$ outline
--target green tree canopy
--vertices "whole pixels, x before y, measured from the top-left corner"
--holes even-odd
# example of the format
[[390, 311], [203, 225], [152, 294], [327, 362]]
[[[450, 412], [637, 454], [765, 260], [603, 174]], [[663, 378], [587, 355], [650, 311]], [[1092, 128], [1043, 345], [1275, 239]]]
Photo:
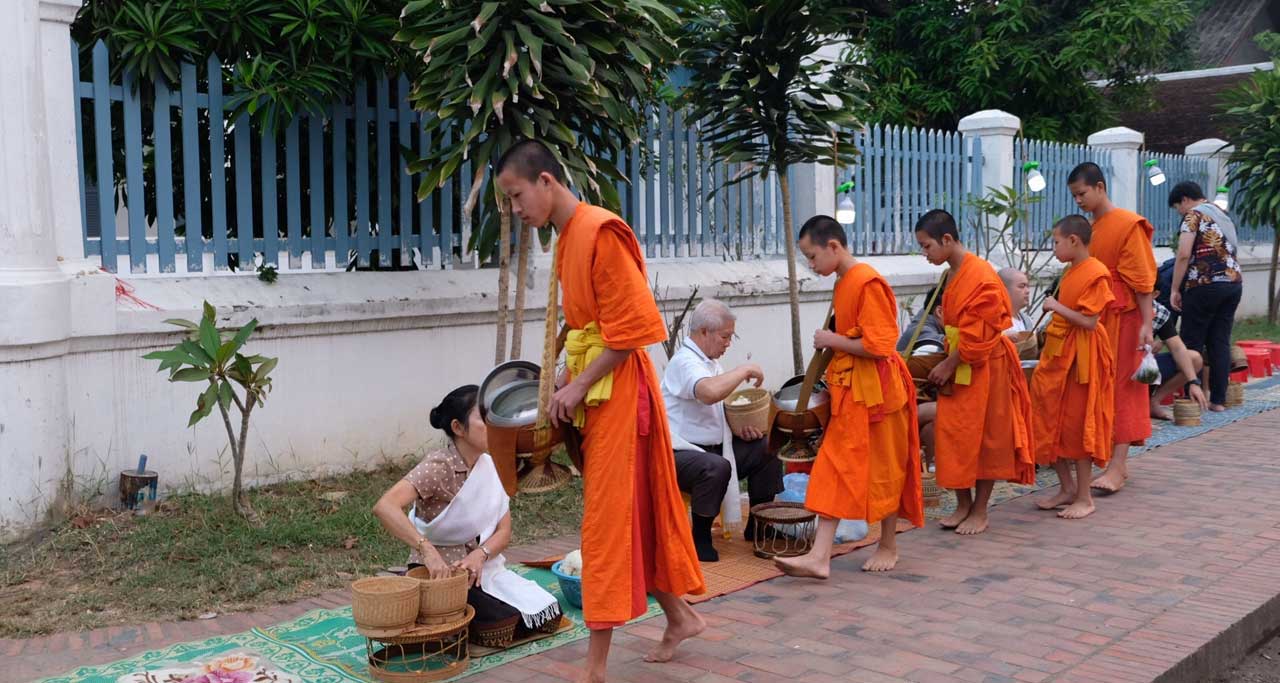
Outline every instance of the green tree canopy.
[[[853, 58], [864, 63], [868, 82], [872, 120], [882, 123], [953, 129], [960, 118], [981, 109], [1001, 109], [1021, 117], [1026, 136], [1054, 140], [1080, 140], [1112, 121], [1117, 109], [1149, 101], [1149, 88], [1143, 77], [1169, 63], [1170, 54], [1189, 47], [1176, 42], [1193, 19], [1192, 0], [895, 0], [887, 13], [870, 16], [864, 40], [853, 49]], [[1089, 82], [1098, 79], [1109, 82], [1106, 92]]]

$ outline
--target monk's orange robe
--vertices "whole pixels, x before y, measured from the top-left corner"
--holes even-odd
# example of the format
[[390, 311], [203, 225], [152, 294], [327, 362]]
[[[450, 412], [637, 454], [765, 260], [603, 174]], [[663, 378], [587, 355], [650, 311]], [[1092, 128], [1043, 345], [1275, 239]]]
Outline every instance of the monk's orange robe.
[[1112, 288], [1115, 300], [1100, 319], [1110, 335], [1115, 361], [1115, 413], [1113, 443], [1140, 445], [1152, 434], [1149, 409], [1149, 386], [1131, 379], [1144, 355], [1138, 347], [1143, 322], [1136, 295], [1152, 293], [1157, 273], [1151, 241], [1153, 227], [1146, 219], [1130, 210], [1115, 208], [1098, 218], [1093, 224], [1090, 254], [1102, 262], [1110, 271]]
[[1004, 285], [989, 263], [969, 253], [958, 267], [951, 272], [941, 304], [948, 338], [948, 353], [958, 349], [960, 363], [955, 374], [950, 395], [939, 394], [935, 427], [936, 482], [949, 490], [972, 488], [978, 480], [1003, 480], [1026, 484], [1034, 482], [1035, 465], [1030, 396], [1015, 345], [1003, 332], [1012, 325], [1012, 307]]
[[559, 236], [557, 257], [565, 320], [570, 329], [581, 330], [594, 321], [608, 349], [635, 350], [613, 370], [612, 395], [603, 403], [587, 407], [582, 444], [584, 464], [584, 512], [581, 530], [583, 614], [590, 628], [608, 628], [640, 616], [647, 611], [647, 592], [655, 589], [679, 595], [704, 592], [705, 586], [676, 477], [668, 424], [658, 379], [646, 346], [666, 340], [666, 327], [649, 286], [644, 261], [633, 231], [620, 217], [605, 209], [581, 203]]
[[872, 266], [860, 262], [838, 279], [834, 293], [835, 330], [848, 337], [860, 339], [868, 353], [885, 356], [878, 360], [836, 351], [825, 375], [831, 398], [831, 414], [811, 476], [805, 503], [806, 508], [829, 518], [865, 520], [869, 525], [895, 513], [921, 527], [924, 520], [919, 442], [914, 385], [904, 359], [896, 353], [898, 307], [891, 287]]
[[1113, 424], [1115, 374], [1111, 342], [1101, 316], [1114, 300], [1110, 272], [1098, 259], [1092, 257], [1066, 271], [1061, 281], [1058, 298], [1061, 304], [1085, 316], [1099, 316], [1099, 323], [1091, 330], [1073, 325], [1059, 314], [1054, 315], [1046, 331], [1046, 341], [1031, 383], [1036, 458], [1039, 464], [1049, 465], [1059, 458], [1075, 460], [1090, 458], [1097, 466], [1105, 466], [1110, 459]]

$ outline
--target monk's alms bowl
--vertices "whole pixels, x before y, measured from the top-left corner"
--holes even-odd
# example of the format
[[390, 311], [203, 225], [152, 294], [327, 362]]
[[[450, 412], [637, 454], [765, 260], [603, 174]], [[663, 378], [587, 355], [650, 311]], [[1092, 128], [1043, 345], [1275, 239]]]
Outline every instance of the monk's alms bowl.
[[[797, 413], [799, 399], [804, 381], [804, 376], [796, 376], [785, 382], [779, 390], [775, 393], [773, 398], [774, 406], [780, 411]], [[807, 409], [810, 410], [828, 403], [830, 399], [825, 383], [819, 379], [814, 386], [809, 398]]]

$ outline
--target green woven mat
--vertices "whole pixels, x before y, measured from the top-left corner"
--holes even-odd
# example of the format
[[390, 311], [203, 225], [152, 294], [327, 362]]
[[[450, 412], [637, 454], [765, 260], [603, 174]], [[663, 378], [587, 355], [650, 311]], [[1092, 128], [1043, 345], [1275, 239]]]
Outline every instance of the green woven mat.
[[[347, 683], [371, 681], [366, 661], [366, 640], [356, 632], [349, 607], [311, 611], [294, 620], [268, 628], [256, 628], [246, 632], [173, 645], [100, 666], [82, 667], [61, 676], [44, 679], [44, 683], [248, 683], [267, 680], [277, 683]], [[552, 636], [481, 658], [472, 658], [468, 670], [448, 680], [456, 680], [512, 661], [586, 638], [589, 633], [584, 624], [581, 611], [567, 603], [553, 574], [547, 570], [518, 567], [517, 571], [555, 594], [574, 627]], [[648, 612], [639, 619], [646, 619], [661, 613], [657, 603], [650, 598]]]

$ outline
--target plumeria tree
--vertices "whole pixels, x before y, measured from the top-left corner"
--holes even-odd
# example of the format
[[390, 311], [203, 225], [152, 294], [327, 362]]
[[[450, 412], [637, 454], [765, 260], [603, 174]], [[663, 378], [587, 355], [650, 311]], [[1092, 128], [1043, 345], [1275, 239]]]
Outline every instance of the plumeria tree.
[[[259, 521], [242, 488], [242, 474], [251, 414], [255, 407], [263, 404], [272, 387], [271, 374], [279, 359], [255, 355], [245, 356], [240, 351], [258, 325], [256, 318], [229, 337], [217, 329], [215, 308], [206, 301], [203, 305], [203, 314], [199, 323], [183, 319], [171, 319], [166, 322], [188, 331], [188, 337], [170, 349], [147, 354], [142, 358], [160, 361], [159, 371], [169, 371], [169, 381], [202, 384], [205, 388], [197, 397], [196, 406], [189, 419], [188, 427], [192, 427], [218, 409], [226, 430], [234, 468], [232, 495], [232, 505], [237, 514], [253, 522]], [[231, 411], [233, 405], [238, 413], [239, 430], [234, 427]]]
[[[854, 35], [861, 24], [861, 11], [846, 4], [809, 0], [703, 1], [692, 11], [681, 35], [681, 63], [692, 71], [692, 81], [682, 94], [714, 155], [726, 163], [748, 163], [751, 170], [729, 180], [729, 185], [760, 176], [777, 175], [781, 188], [788, 269], [794, 371], [803, 372], [794, 230], [787, 169], [801, 163], [851, 163], [856, 155], [850, 135], [860, 124], [857, 112], [864, 106], [861, 97], [864, 88], [841, 59], [822, 56]], [[836, 71], [845, 75], [839, 87], [829, 77]]]
[[[477, 218], [470, 245], [485, 261], [497, 250], [499, 270], [497, 362], [506, 357], [510, 251], [512, 227], [510, 203], [486, 177], [500, 154], [520, 138], [536, 138], [548, 144], [562, 161], [570, 181], [585, 200], [618, 210], [617, 182], [626, 180], [615, 164], [617, 152], [639, 138], [643, 123], [643, 104], [650, 99], [676, 49], [670, 33], [678, 21], [671, 2], [654, 0], [514, 0], [507, 2], [472, 0], [413, 0], [405, 5], [399, 39], [418, 55], [412, 74], [411, 102], [416, 109], [432, 114], [425, 126], [437, 143], [432, 151], [411, 165], [412, 172], [425, 172], [419, 198], [439, 187], [468, 161], [471, 165], [470, 192], [463, 206], [464, 232]], [[518, 277], [525, 274], [535, 226], [523, 226]], [[515, 337], [519, 340], [522, 305], [517, 305]], [[524, 282], [517, 282], [518, 299], [524, 293]]]

